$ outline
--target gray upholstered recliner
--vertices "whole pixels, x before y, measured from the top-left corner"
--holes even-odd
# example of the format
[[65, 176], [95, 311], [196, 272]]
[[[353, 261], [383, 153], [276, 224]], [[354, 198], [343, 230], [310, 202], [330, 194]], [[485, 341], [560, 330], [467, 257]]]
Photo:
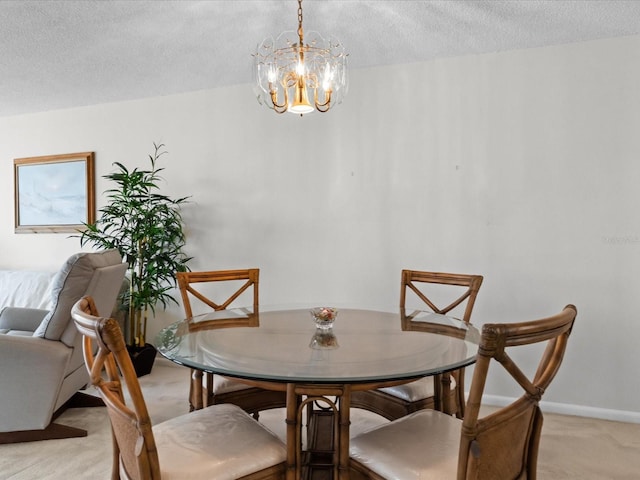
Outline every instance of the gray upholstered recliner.
[[79, 253], [70, 257], [56, 275], [52, 284], [52, 307], [50, 311], [30, 308], [7, 307], [0, 311], [0, 444], [47, 439], [86, 436], [86, 431], [53, 423], [53, 419], [67, 406], [74, 395], [88, 383], [89, 377], [83, 360], [81, 339], [70, 316], [71, 306], [86, 294], [92, 296], [101, 315], [110, 315], [118, 297], [127, 267], [116, 249], [92, 253]]

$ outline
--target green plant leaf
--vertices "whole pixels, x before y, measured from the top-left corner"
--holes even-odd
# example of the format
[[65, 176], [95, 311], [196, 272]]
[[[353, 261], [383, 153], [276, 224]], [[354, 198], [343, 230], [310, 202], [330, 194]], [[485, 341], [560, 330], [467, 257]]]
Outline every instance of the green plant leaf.
[[176, 285], [175, 272], [189, 270], [188, 262], [193, 259], [182, 252], [186, 242], [180, 207], [189, 201], [189, 196], [174, 199], [160, 192], [160, 183], [162, 179], [158, 174], [165, 169], [155, 166], [161, 156], [165, 155], [164, 145], [154, 143], [154, 153], [149, 155], [151, 170], [134, 168], [130, 170], [121, 162], [113, 162], [116, 171], [102, 177], [116, 184], [104, 191], [108, 200], [107, 204], [99, 210], [100, 216], [94, 224], [84, 224], [85, 229], [75, 236], [80, 238], [81, 246], [88, 245], [103, 249], [116, 248], [128, 264], [131, 280], [131, 290], [123, 295], [123, 300], [131, 307], [130, 312], [142, 312], [129, 320], [135, 327], [131, 337], [137, 341], [146, 338], [146, 321], [140, 321], [150, 309], [154, 314], [157, 304], [165, 308], [171, 303], [178, 304], [177, 300], [169, 293]]

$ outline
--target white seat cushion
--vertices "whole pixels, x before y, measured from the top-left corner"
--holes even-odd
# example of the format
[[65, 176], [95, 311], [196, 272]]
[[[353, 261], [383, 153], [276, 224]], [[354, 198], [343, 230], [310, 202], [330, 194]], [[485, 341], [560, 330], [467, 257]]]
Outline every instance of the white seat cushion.
[[454, 417], [432, 410], [422, 410], [377, 427], [353, 438], [350, 443], [350, 456], [370, 469], [385, 478], [397, 480], [439, 480], [456, 478], [459, 445], [462, 422]]
[[[380, 391], [409, 402], [413, 402], [434, 396], [434, 388], [433, 377], [426, 377], [406, 384], [390, 387], [380, 388]], [[456, 385], [455, 379], [451, 377], [450, 389], [453, 390]]]
[[163, 480], [190, 480], [201, 479], [232, 480], [286, 461], [286, 447], [276, 435], [252, 418], [240, 408], [230, 403], [212, 406], [170, 419], [153, 427]]

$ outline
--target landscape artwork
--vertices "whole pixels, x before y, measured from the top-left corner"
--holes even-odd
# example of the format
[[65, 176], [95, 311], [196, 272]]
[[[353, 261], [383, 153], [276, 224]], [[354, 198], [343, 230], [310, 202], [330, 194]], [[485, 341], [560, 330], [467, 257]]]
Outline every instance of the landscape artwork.
[[46, 233], [73, 232], [82, 228], [84, 223], [93, 223], [93, 152], [87, 153], [15, 159], [16, 216], [16, 233]]

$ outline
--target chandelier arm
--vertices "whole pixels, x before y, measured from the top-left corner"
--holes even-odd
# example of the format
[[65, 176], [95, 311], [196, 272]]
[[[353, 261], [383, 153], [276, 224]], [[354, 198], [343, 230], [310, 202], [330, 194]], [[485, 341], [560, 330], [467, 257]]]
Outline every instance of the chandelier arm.
[[328, 89], [325, 93], [325, 103], [319, 103], [318, 98], [317, 89], [314, 89], [314, 102], [316, 110], [322, 113], [326, 113], [331, 107], [331, 98], [332, 90]]
[[269, 84], [270, 90], [270, 95], [273, 106], [274, 111], [278, 113], [283, 113], [287, 111], [288, 107], [288, 92], [286, 86], [284, 89], [284, 101], [282, 104], [278, 104], [277, 99], [278, 94], [277, 89], [274, 89], [271, 83]]

